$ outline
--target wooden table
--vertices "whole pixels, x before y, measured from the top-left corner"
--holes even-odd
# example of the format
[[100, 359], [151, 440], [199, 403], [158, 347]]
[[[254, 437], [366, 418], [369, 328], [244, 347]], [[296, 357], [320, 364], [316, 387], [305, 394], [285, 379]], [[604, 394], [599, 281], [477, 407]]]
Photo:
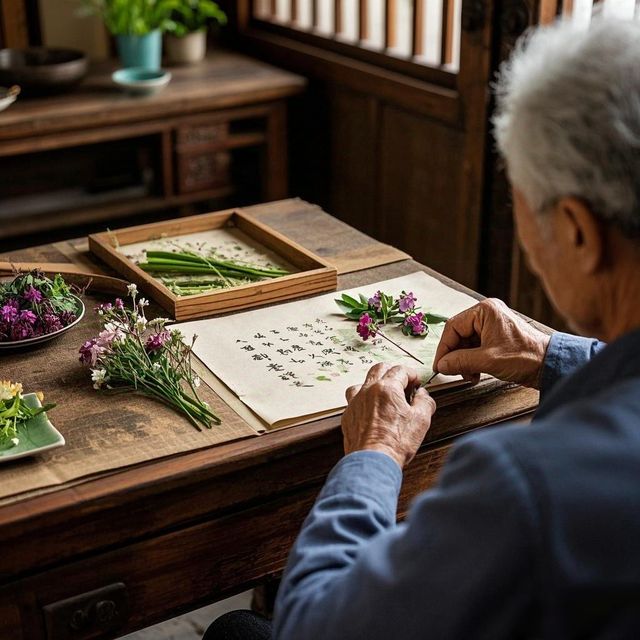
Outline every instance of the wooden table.
[[[287, 197], [286, 99], [304, 90], [306, 79], [239, 54], [215, 50], [207, 60], [193, 66], [171, 68], [172, 79], [168, 87], [155, 96], [139, 98], [126, 95], [110, 79], [116, 62], [97, 65], [78, 88], [63, 95], [19, 100], [0, 115], [0, 222], [0, 240], [28, 233], [117, 218], [230, 197], [236, 189], [242, 189], [244, 197], [271, 200]], [[256, 152], [255, 162], [242, 157], [241, 168], [256, 165], [250, 175], [237, 178], [234, 166], [237, 153]], [[54, 210], [41, 211], [55, 200]]]
[[[128, 613], [120, 629], [99, 637], [114, 637], [246, 589], [281, 571], [291, 544], [327, 474], [343, 452], [338, 418], [328, 418], [311, 424], [153, 462], [0, 507], [0, 639], [33, 640], [44, 638], [88, 638], [92, 635], [51, 630], [57, 619], [67, 624], [80, 605], [68, 599], [113, 585], [123, 585], [93, 599], [103, 601], [103, 614], [108, 618], [109, 606], [104, 603], [126, 597]], [[411, 499], [434, 482], [452, 440], [464, 432], [532, 413], [539, 397], [534, 391], [492, 380], [467, 390], [442, 397], [430, 431], [420, 451], [406, 471], [398, 515], [403, 516]], [[250, 208], [249, 212], [336, 263], [345, 263], [344, 257], [361, 253], [369, 238], [303, 201], [293, 200]], [[400, 262], [340, 276], [339, 288], [372, 282], [425, 268], [409, 259]], [[13, 253], [12, 259], [84, 260], [81, 255], [62, 254], [58, 246], [51, 245]], [[126, 396], [120, 396], [114, 411], [126, 405]], [[0, 361], [3, 376], [12, 377]]]

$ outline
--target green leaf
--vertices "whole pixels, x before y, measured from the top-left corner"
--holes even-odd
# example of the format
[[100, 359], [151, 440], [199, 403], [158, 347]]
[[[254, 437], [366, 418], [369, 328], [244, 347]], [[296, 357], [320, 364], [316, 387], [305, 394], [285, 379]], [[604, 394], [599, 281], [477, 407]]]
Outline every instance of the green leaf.
[[343, 294], [342, 296], [342, 300], [347, 303], [351, 304], [351, 306], [355, 307], [360, 305], [360, 303], [355, 299], [347, 294]]
[[428, 324], [437, 324], [446, 323], [448, 320], [448, 318], [444, 316], [433, 313], [424, 313], [425, 322]]

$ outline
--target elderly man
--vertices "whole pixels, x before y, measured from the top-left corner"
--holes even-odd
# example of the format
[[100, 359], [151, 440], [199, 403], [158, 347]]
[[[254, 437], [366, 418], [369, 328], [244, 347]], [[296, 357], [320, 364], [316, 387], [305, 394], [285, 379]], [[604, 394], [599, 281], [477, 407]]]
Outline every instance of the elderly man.
[[[343, 422], [345, 457], [334, 467], [293, 548], [277, 599], [273, 636], [282, 640], [392, 639], [639, 638], [640, 629], [640, 24], [596, 17], [589, 30], [578, 31], [566, 22], [536, 31], [520, 46], [499, 78], [495, 133], [513, 188], [515, 217], [520, 243], [556, 307], [578, 333], [595, 336], [603, 342], [557, 333], [550, 338], [530, 327], [500, 302], [488, 300], [448, 321], [434, 362], [436, 371], [473, 377], [481, 372], [540, 389], [543, 397], [533, 425], [500, 426], [466, 437], [454, 447], [436, 487], [417, 498], [405, 523], [396, 524], [396, 504], [404, 466], [411, 460], [429, 428], [436, 405], [423, 388], [409, 394], [419, 383], [414, 371], [377, 364], [361, 387], [349, 389]], [[253, 635], [227, 635], [210, 637], [267, 638], [267, 623]]]

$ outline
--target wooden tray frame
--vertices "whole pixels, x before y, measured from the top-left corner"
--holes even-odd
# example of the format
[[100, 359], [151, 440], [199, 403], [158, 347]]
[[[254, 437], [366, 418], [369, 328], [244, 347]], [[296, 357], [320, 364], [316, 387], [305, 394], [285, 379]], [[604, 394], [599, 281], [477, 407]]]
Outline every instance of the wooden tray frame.
[[[178, 321], [205, 317], [218, 314], [335, 290], [337, 286], [337, 269], [333, 266], [295, 242], [240, 210], [233, 210], [197, 215], [173, 220], [141, 225], [89, 235], [89, 249], [118, 273], [139, 286], [143, 292], [169, 312]], [[227, 226], [236, 227], [298, 268], [300, 272], [272, 279], [222, 290], [181, 297], [176, 295], [167, 287], [137, 266], [134, 262], [116, 251], [115, 247], [159, 238], [177, 236], [219, 228]]]

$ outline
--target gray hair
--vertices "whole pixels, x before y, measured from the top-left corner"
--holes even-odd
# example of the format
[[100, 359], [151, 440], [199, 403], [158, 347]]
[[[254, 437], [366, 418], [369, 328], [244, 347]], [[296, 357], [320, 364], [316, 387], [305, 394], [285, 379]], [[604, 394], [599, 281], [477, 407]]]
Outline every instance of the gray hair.
[[566, 20], [532, 30], [519, 41], [509, 61], [503, 64], [496, 84], [497, 108], [493, 119], [494, 131], [499, 151], [505, 159], [510, 180], [522, 193], [529, 206], [539, 213], [567, 195], [583, 199], [598, 217], [615, 223], [628, 232], [640, 232], [640, 22], [595, 16], [588, 30]]

